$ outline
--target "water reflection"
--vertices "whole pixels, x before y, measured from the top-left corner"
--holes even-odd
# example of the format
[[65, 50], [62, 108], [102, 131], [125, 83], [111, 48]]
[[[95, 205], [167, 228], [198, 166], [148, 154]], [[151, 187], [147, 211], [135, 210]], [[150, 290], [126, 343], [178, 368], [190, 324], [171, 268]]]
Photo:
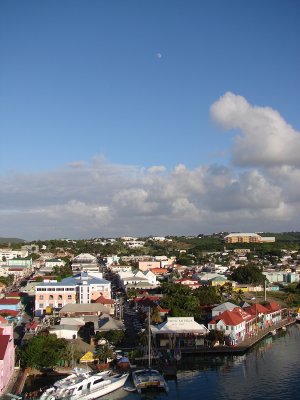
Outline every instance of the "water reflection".
[[[244, 355], [226, 356], [184, 356], [180, 362], [177, 379], [168, 381], [170, 391], [168, 396], [162, 392], [141, 397], [145, 399], [197, 400], [202, 398], [206, 400], [260, 400], [264, 399], [273, 400], [295, 400], [298, 396], [298, 386], [300, 379], [300, 370], [299, 366], [300, 356], [300, 325], [293, 325], [285, 331], [281, 331], [275, 336], [268, 336]], [[128, 393], [121, 389], [100, 399], [103, 400], [116, 400], [121, 399], [132, 400], [141, 398], [135, 393]]]

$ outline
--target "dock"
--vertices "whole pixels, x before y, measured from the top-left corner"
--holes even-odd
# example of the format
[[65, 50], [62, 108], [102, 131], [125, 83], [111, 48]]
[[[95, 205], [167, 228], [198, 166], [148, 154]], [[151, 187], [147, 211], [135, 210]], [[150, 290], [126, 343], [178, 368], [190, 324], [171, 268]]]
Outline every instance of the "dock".
[[264, 338], [269, 335], [275, 330], [279, 330], [296, 323], [296, 319], [291, 317], [284, 319], [278, 323], [268, 327], [260, 330], [252, 336], [246, 337], [243, 341], [239, 341], [236, 345], [232, 346], [224, 345], [214, 346], [216, 347], [200, 346], [191, 348], [183, 347], [181, 349], [181, 353], [186, 355], [191, 354], [243, 354]]

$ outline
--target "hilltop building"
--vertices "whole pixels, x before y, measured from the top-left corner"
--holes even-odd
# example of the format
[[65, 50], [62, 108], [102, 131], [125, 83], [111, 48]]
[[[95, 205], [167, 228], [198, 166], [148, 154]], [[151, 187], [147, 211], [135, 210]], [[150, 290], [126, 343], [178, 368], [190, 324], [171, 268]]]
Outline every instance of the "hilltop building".
[[263, 237], [256, 233], [231, 233], [224, 237], [225, 244], [226, 243], [231, 243], [229, 244], [238, 243], [268, 243], [275, 242], [275, 237]]

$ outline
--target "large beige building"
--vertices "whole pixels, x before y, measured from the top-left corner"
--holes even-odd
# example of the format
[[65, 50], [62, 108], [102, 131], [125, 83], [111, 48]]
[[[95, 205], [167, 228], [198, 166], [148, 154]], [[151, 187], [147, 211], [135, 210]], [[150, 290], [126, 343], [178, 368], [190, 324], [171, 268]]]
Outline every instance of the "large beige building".
[[275, 237], [263, 237], [256, 233], [232, 233], [224, 237], [225, 243], [268, 243], [275, 242]]

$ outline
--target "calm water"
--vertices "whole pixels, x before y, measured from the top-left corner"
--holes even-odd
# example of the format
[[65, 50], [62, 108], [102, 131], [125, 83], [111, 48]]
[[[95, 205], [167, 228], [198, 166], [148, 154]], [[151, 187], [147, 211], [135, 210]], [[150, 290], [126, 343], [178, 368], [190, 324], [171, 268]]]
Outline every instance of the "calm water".
[[[144, 399], [162, 399], [191, 400], [195, 399], [212, 400], [258, 400], [262, 399], [273, 400], [294, 400], [300, 397], [300, 324], [288, 328], [286, 332], [282, 332], [275, 336], [266, 338], [245, 355], [241, 356], [210, 357], [196, 356], [183, 357], [178, 372], [177, 381], [168, 381], [170, 391], [168, 395], [162, 393], [143, 396]], [[103, 397], [102, 400], [115, 400], [119, 399], [136, 400], [141, 397], [135, 393], [124, 393], [124, 390], [120, 390], [110, 395]]]
[[[177, 381], [169, 380], [168, 385], [170, 390], [168, 395], [164, 393], [159, 393], [143, 395], [142, 399], [200, 400], [236, 400], [280, 400], [294, 400], [300, 397], [300, 324], [288, 328], [286, 332], [281, 332], [275, 336], [267, 337], [245, 355], [241, 356], [183, 356], [178, 369]], [[135, 400], [141, 398], [138, 394], [125, 392], [121, 389], [111, 394], [103, 397], [100, 400], [116, 400], [120, 399]]]

